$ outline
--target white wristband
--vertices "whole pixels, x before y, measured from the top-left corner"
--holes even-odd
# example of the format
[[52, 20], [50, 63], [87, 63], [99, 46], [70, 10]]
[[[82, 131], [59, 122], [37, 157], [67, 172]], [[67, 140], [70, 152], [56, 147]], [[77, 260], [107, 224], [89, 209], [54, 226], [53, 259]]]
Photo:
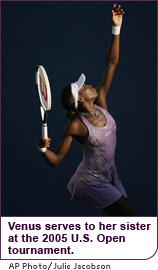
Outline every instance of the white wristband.
[[119, 35], [120, 34], [121, 26], [114, 26], [113, 24], [112, 29], [112, 34], [115, 35]]
[[47, 148], [42, 148], [38, 147], [38, 150], [43, 153], [46, 152]]

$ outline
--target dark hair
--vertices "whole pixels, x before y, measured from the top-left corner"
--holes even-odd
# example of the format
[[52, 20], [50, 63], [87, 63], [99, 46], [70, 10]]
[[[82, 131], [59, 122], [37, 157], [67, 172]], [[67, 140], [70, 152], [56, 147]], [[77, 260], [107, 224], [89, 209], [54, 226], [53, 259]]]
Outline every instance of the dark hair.
[[72, 118], [76, 113], [75, 105], [71, 90], [71, 86], [70, 84], [68, 85], [63, 89], [62, 94], [62, 103], [63, 107], [67, 110], [66, 114], [67, 118]]

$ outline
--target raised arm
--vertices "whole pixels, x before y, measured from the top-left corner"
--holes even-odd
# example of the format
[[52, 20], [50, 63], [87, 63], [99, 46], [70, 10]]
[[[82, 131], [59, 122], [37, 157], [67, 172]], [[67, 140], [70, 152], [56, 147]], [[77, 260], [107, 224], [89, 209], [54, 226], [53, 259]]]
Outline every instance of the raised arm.
[[112, 10], [112, 21], [113, 27], [112, 32], [112, 36], [110, 44], [107, 55], [106, 61], [106, 65], [105, 69], [101, 82], [97, 88], [97, 90], [99, 94], [95, 102], [98, 105], [106, 109], [107, 109], [106, 99], [106, 95], [109, 88], [111, 84], [114, 74], [116, 67], [118, 63], [119, 57], [119, 28], [121, 27], [122, 23], [122, 19], [124, 12], [120, 5], [117, 7], [116, 8], [116, 4], [114, 4]]

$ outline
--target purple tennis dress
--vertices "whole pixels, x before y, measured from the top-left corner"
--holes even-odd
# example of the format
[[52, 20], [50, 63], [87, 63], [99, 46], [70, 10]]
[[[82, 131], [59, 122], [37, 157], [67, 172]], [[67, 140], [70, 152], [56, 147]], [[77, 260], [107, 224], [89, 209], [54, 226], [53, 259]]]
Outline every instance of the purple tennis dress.
[[104, 109], [96, 105], [94, 106], [105, 115], [107, 121], [105, 127], [96, 127], [90, 124], [87, 120], [82, 114], [78, 113], [78, 115], [83, 122], [86, 126], [89, 132], [89, 136], [85, 143], [81, 144], [81, 147], [83, 151], [83, 159], [77, 169], [75, 173], [70, 180], [67, 187], [72, 195], [71, 201], [76, 201], [80, 200], [91, 204], [99, 208], [104, 208], [118, 200], [122, 195], [127, 196], [123, 186], [118, 176], [114, 158], [116, 145], [116, 124], [112, 116]]

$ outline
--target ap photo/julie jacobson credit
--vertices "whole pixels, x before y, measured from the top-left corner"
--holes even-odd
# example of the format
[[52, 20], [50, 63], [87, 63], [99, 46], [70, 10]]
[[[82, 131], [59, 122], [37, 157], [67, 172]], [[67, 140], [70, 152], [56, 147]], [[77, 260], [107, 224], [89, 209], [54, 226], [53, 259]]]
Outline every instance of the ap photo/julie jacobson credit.
[[[6, 269], [28, 269], [67, 269], [93, 269], [94, 265], [98, 269], [119, 269], [119, 267], [143, 267], [146, 259], [146, 267], [152, 266], [156, 259], [157, 203], [157, 83], [157, 1], [5, 1], [1, 1], [1, 8], [1, 143], [1, 264], [5, 265]], [[48, 87], [44, 75], [39, 74], [39, 86], [37, 90], [37, 67], [48, 74], [51, 96], [51, 108], [45, 112], [43, 101], [47, 105], [49, 97]], [[20, 263], [12, 260], [29, 260], [29, 262]], [[32, 262], [33, 259], [40, 260], [54, 260], [48, 261]], [[122, 260], [118, 267], [118, 261], [111, 260]]]

